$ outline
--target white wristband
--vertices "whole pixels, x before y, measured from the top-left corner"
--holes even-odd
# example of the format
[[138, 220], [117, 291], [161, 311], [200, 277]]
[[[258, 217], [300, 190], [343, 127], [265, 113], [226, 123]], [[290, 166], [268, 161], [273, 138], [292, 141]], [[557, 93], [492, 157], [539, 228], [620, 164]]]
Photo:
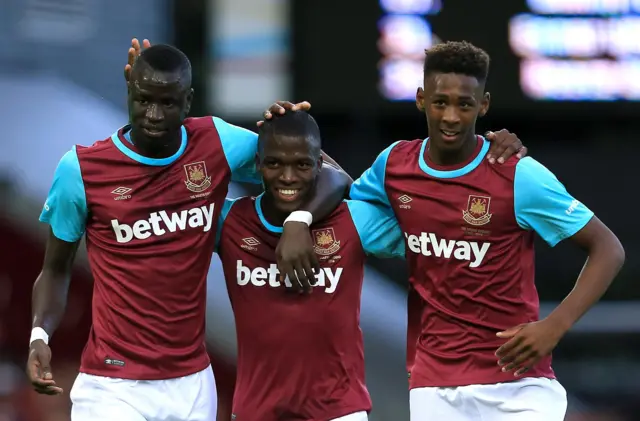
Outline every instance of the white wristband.
[[285, 219], [284, 224], [288, 222], [299, 222], [307, 224], [309, 226], [312, 224], [313, 220], [312, 214], [310, 212], [306, 211], [294, 211]]
[[32, 329], [29, 345], [30, 343], [30, 345], [36, 340], [43, 340], [45, 344], [49, 345], [48, 344], [49, 340], [49, 336], [43, 328], [39, 327], [36, 327]]

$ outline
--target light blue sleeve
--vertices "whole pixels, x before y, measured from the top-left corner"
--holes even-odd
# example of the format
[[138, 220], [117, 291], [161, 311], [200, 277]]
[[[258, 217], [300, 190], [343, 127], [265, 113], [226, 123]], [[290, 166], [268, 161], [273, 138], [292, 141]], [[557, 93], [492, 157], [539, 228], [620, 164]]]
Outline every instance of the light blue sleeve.
[[242, 182], [256, 184], [262, 184], [262, 179], [260, 174], [257, 170], [255, 162], [257, 150], [258, 134], [249, 130], [230, 124], [223, 120], [217, 117], [212, 117], [215, 126], [221, 140], [223, 151], [231, 170], [232, 176], [231, 180], [237, 182]]
[[347, 200], [346, 202], [362, 244], [364, 251], [368, 254], [383, 258], [400, 257], [405, 257], [405, 248], [404, 237], [392, 210], [388, 208], [357, 200]]
[[379, 154], [372, 166], [365, 171], [358, 179], [353, 182], [350, 191], [350, 199], [359, 200], [373, 203], [389, 207], [391, 206], [385, 189], [385, 174], [388, 157], [391, 151], [399, 142], [395, 142]]
[[552, 247], [561, 241], [574, 235], [586, 225], [594, 215], [592, 211], [569, 194], [564, 186], [551, 171], [532, 158], [526, 156], [517, 163], [515, 172], [514, 189], [514, 204], [517, 223], [524, 229], [534, 231]]
[[81, 239], [84, 234], [88, 214], [84, 184], [75, 147], [62, 157], [55, 171], [52, 185], [49, 192], [39, 219], [50, 225], [54, 234], [58, 239], [68, 242], [75, 242]]
[[216, 239], [215, 248], [217, 252], [218, 248], [221, 236], [223, 225], [230, 210], [233, 205], [237, 199], [233, 199], [225, 198], [220, 215], [218, 219], [217, 229], [216, 234]]

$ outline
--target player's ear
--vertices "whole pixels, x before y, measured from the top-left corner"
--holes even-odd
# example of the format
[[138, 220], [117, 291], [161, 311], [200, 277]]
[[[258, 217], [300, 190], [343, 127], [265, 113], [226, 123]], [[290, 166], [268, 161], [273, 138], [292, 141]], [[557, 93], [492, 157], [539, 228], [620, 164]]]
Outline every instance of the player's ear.
[[193, 88], [190, 88], [188, 93], [187, 94], [186, 98], [185, 111], [185, 115], [188, 115], [190, 111], [191, 106], [194, 94], [194, 92]]
[[416, 106], [419, 111], [423, 113], [425, 112], [424, 97], [424, 91], [422, 87], [417, 88], [416, 97]]
[[261, 161], [260, 160], [260, 155], [258, 151], [255, 155], [255, 165], [257, 170], [260, 170], [261, 164], [260, 166]]
[[490, 107], [490, 94], [489, 92], [485, 92], [482, 99], [480, 106], [480, 110], [479, 115], [480, 117], [484, 117], [487, 113]]
[[322, 154], [319, 154], [319, 156], [317, 160], [317, 166], [318, 172], [321, 172], [323, 165], [324, 160]]

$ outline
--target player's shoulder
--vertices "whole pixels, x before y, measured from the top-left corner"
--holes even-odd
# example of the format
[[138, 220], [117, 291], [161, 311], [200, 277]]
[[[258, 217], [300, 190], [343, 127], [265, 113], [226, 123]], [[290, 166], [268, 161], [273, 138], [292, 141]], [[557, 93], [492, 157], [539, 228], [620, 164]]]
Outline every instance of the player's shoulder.
[[413, 150], [420, 150], [425, 139], [414, 139], [412, 140], [399, 140], [390, 145], [388, 148], [389, 151], [395, 153], [406, 153]]
[[389, 170], [392, 168], [403, 171], [407, 168], [412, 168], [417, 164], [424, 141], [423, 139], [416, 139], [412, 140], [399, 140], [389, 146], [380, 156], [385, 165], [385, 169]]
[[551, 178], [555, 180], [555, 174], [540, 162], [533, 158], [528, 156], [518, 160], [514, 165], [515, 169], [515, 179], [525, 181], [534, 181], [542, 183]]
[[206, 116], [202, 117], [191, 117], [187, 118], [182, 122], [188, 134], [193, 135], [199, 132], [204, 131], [214, 130], [215, 128], [214, 117], [210, 116]]
[[115, 146], [113, 141], [113, 137], [117, 134], [113, 134], [108, 137], [100, 140], [94, 141], [94, 143], [88, 146], [78, 145], [74, 146], [75, 153], [79, 156], [90, 156], [99, 155], [112, 150]]
[[482, 165], [486, 166], [492, 171], [502, 177], [514, 181], [516, 169], [522, 159], [515, 156], [512, 156], [503, 163], [491, 163], [487, 160], [483, 159]]
[[63, 174], [68, 174], [76, 172], [79, 168], [78, 154], [76, 150], [80, 147], [76, 145], [66, 152], [60, 159], [58, 165], [57, 170]]
[[240, 217], [240, 218], [245, 217], [249, 213], [256, 213], [255, 206], [256, 197], [250, 196], [242, 196], [240, 197], [231, 199], [229, 198], [225, 199], [223, 211], [226, 210], [227, 214]]

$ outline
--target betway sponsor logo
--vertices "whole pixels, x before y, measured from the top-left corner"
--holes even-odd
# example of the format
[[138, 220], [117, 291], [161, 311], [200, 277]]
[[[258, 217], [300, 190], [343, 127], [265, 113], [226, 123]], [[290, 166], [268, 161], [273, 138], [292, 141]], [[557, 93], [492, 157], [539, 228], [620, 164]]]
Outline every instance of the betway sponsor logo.
[[452, 258], [458, 260], [470, 262], [469, 266], [475, 268], [481, 265], [491, 244], [487, 242], [481, 242], [458, 240], [450, 240], [438, 238], [435, 234], [431, 233], [423, 232], [418, 235], [404, 233], [407, 240], [407, 245], [410, 251], [427, 256], [443, 257], [448, 259]]
[[[271, 264], [268, 268], [258, 267], [251, 269], [247, 266], [245, 266], [242, 260], [237, 260], [237, 281], [238, 285], [244, 286], [250, 283], [255, 286], [260, 287], [268, 285], [270, 287], [280, 287], [282, 284], [279, 279], [280, 272], [278, 270], [276, 264]], [[313, 287], [324, 288], [325, 293], [332, 293], [336, 290], [344, 268], [321, 268], [320, 272], [314, 275], [316, 282], [312, 285]], [[288, 277], [285, 277], [284, 281], [285, 287], [291, 287], [292, 285]]]
[[121, 223], [116, 219], [110, 220], [117, 239], [118, 243], [128, 243], [134, 239], [145, 240], [153, 235], [161, 236], [169, 232], [181, 231], [192, 228], [201, 228], [204, 232], [208, 232], [212, 227], [214, 216], [214, 211], [215, 203], [207, 206], [197, 207], [176, 212], [168, 213], [164, 210], [150, 213], [149, 218], [139, 220], [130, 225], [129, 224]]

